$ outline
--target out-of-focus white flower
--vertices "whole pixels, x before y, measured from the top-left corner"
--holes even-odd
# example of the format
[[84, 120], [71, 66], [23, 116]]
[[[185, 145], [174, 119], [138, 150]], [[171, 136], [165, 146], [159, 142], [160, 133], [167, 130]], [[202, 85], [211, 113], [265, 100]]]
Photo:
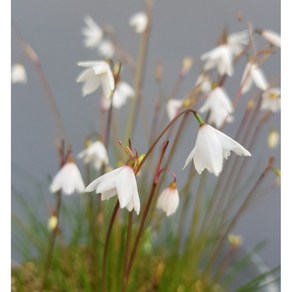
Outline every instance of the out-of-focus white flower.
[[75, 163], [70, 161], [65, 164], [58, 172], [53, 179], [53, 180], [50, 187], [50, 192], [54, 193], [61, 190], [66, 195], [70, 195], [76, 191], [77, 191], [81, 193], [83, 192], [85, 187], [84, 184], [82, 177], [78, 168]]
[[126, 208], [130, 211], [135, 210], [138, 215], [140, 211], [140, 201], [137, 186], [136, 178], [132, 167], [125, 165], [105, 174], [101, 176], [92, 182], [86, 187], [85, 192], [89, 192], [96, 191], [96, 193], [101, 193], [101, 201], [105, 200], [117, 195], [119, 200], [120, 208]]
[[103, 143], [99, 141], [95, 141], [77, 155], [78, 158], [83, 159], [83, 160], [85, 164], [89, 164], [91, 161], [96, 169], [99, 170], [103, 165], [107, 165], [108, 163], [108, 158], [107, 151]]
[[233, 107], [231, 102], [225, 91], [222, 87], [217, 87], [211, 91], [206, 101], [200, 109], [199, 111], [202, 113], [207, 112], [205, 111], [210, 111], [209, 121], [208, 122], [215, 125], [218, 129], [219, 128], [223, 125], [225, 121], [230, 123], [233, 119], [234, 118], [230, 115], [233, 113]]
[[211, 87], [211, 82], [209, 76], [205, 74], [200, 74], [197, 79], [195, 85], [195, 86], [199, 86], [201, 91], [206, 94], [207, 92], [208, 94], [211, 90], [212, 86]]
[[85, 16], [84, 18], [84, 22], [85, 22], [87, 26], [82, 29], [82, 33], [84, 36], [84, 45], [85, 47], [93, 49], [93, 48], [97, 48], [101, 41], [103, 36], [103, 32], [102, 30], [94, 21], [90, 16]]
[[25, 68], [22, 63], [17, 63], [13, 65], [11, 71], [11, 79], [12, 83], [16, 83], [25, 84], [27, 83], [27, 76]]
[[268, 133], [267, 139], [267, 143], [269, 148], [272, 149], [276, 148], [279, 144], [280, 138], [279, 132], [277, 130], [273, 129]]
[[82, 89], [82, 95], [85, 96], [90, 94], [99, 88], [100, 84], [102, 86], [104, 97], [110, 97], [115, 87], [113, 74], [110, 68], [109, 64], [104, 61], [91, 61], [87, 62], [79, 62], [78, 65], [82, 67], [87, 67], [77, 78], [76, 82], [84, 82]]
[[148, 19], [146, 14], [143, 12], [138, 12], [130, 17], [129, 21], [129, 25], [133, 28], [136, 33], [140, 34], [144, 32], [147, 27], [148, 23]]
[[107, 59], [111, 59], [113, 58], [115, 53], [115, 49], [114, 46], [112, 42], [108, 40], [104, 40], [99, 44], [98, 48], [98, 52], [102, 57]]
[[229, 158], [231, 151], [235, 152], [238, 156], [251, 156], [250, 152], [248, 151], [241, 145], [232, 139], [228, 136], [209, 125], [205, 124], [200, 127], [195, 145], [193, 149], [190, 153], [185, 163], [184, 168], [193, 160], [195, 168], [200, 175], [204, 169], [207, 169], [210, 173], [214, 173], [217, 177], [221, 173], [223, 166], [223, 160]]
[[179, 196], [176, 184], [177, 183], [173, 182], [167, 188], [162, 191], [158, 199], [156, 207], [159, 209], [163, 210], [166, 214], [168, 216], [172, 215], [176, 210], [179, 204]]
[[253, 83], [260, 89], [264, 91], [268, 89], [268, 83], [265, 76], [263, 72], [259, 67], [257, 63], [249, 62], [248, 62], [245, 68], [241, 82], [241, 90], [242, 94], [243, 94], [249, 91]]
[[[121, 81], [117, 84], [117, 85], [114, 93], [112, 99], [114, 109], [115, 108], [119, 108], [126, 104], [127, 100], [130, 98], [135, 96], [135, 94], [134, 90], [128, 83]], [[110, 107], [111, 100], [108, 98], [104, 97], [102, 100], [102, 107], [104, 110], [108, 110]]]
[[227, 36], [227, 43], [231, 50], [234, 56], [236, 56], [240, 53], [241, 53], [243, 49], [249, 42], [249, 34], [247, 30], [244, 30], [244, 31], [233, 33]]
[[220, 75], [228, 74], [226, 75], [231, 76], [233, 75], [233, 57], [231, 48], [227, 44], [223, 44], [221, 45], [216, 47], [210, 51], [205, 53], [201, 56], [201, 60], [206, 63], [204, 65], [204, 70], [207, 71], [216, 68]]
[[178, 113], [181, 107], [182, 107], [183, 101], [181, 100], [173, 99], [169, 99], [167, 103], [167, 109], [166, 107], [167, 113], [169, 120], [173, 120]]
[[268, 110], [273, 112], [277, 112], [280, 110], [281, 106], [281, 93], [280, 88], [270, 88], [263, 93], [262, 98], [261, 106], [261, 110]]
[[260, 31], [260, 33], [262, 36], [264, 38], [273, 45], [277, 47], [281, 48], [281, 36], [277, 33], [273, 31], [269, 30], [264, 30]]

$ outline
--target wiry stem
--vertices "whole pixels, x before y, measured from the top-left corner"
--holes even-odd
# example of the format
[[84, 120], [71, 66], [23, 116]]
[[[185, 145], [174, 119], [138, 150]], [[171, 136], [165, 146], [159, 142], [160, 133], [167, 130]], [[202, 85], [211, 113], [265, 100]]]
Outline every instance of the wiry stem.
[[161, 152], [154, 176], [152, 185], [148, 198], [145, 208], [143, 211], [141, 222], [136, 236], [133, 249], [131, 253], [129, 261], [124, 278], [122, 289], [123, 292], [126, 291], [127, 286], [131, 270], [137, 251], [139, 243], [147, 216], [149, 212], [150, 208], [156, 189], [158, 183], [159, 175], [160, 173], [162, 160], [165, 154], [168, 145], [168, 141], [167, 141], [163, 143], [163, 144]]
[[60, 215], [61, 203], [62, 202], [61, 195], [61, 191], [58, 191], [56, 194], [56, 212], [55, 216], [57, 217], [57, 225], [51, 234], [48, 251], [47, 257], [45, 263], [43, 279], [42, 284], [42, 290], [44, 290], [46, 288], [49, 271], [51, 267], [52, 258], [53, 252], [55, 245], [56, 239], [59, 229]]
[[34, 65], [45, 94], [47, 97], [48, 102], [54, 117], [54, 121], [56, 122], [57, 129], [59, 133], [58, 132], [59, 139], [62, 139], [67, 140], [66, 132], [65, 129], [60, 112], [59, 112], [55, 98], [51, 90], [42, 67], [40, 60], [37, 55], [36, 53], [29, 44], [25, 41], [24, 40], [21, 35], [15, 24], [13, 22], [16, 33], [17, 38], [27, 57], [31, 60]]
[[152, 10], [153, 0], [147, 0], [147, 16], [148, 22], [147, 27], [142, 36], [142, 39], [140, 45], [140, 49], [138, 57], [137, 65], [135, 71], [133, 85], [135, 93], [135, 98], [132, 103], [129, 112], [128, 122], [126, 130], [126, 139], [131, 138], [136, 124], [136, 119], [139, 113], [140, 107], [142, 100], [142, 91], [144, 79], [146, 68], [146, 62], [148, 51], [149, 39], [151, 30], [152, 14]]
[[204, 270], [203, 274], [208, 274], [210, 268], [217, 256], [227, 236], [240, 217], [246, 209], [250, 203], [250, 202], [257, 193], [257, 190], [270, 170], [272, 169], [274, 158], [270, 158], [268, 164], [250, 191], [241, 205], [236, 213], [233, 217], [230, 223], [221, 237], [215, 248], [208, 261]]
[[106, 237], [104, 249], [102, 261], [102, 291], [106, 292], [106, 262], [108, 249], [111, 232], [113, 227], [114, 221], [118, 212], [119, 206], [119, 202], [117, 201], [112, 214], [107, 232]]

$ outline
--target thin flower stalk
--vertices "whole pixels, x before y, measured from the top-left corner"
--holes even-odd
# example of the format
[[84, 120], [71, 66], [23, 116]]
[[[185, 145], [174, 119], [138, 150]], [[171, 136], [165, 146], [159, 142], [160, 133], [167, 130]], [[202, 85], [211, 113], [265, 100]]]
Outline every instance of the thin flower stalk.
[[13, 24], [14, 26], [17, 38], [26, 55], [32, 62], [35, 67], [38, 76], [41, 84], [48, 101], [48, 103], [51, 109], [58, 132], [58, 137], [61, 141], [63, 138], [66, 142], [67, 140], [67, 136], [63, 121], [57, 105], [56, 100], [50, 87], [44, 72], [39, 58], [35, 51], [32, 48], [22, 37], [18, 29], [15, 24]]
[[101, 288], [102, 286], [102, 291], [106, 291], [106, 266], [108, 250], [110, 237], [112, 232], [113, 225], [119, 209], [119, 202], [117, 201], [113, 210], [107, 231], [106, 237], [103, 254], [102, 261], [102, 283]]
[[222, 246], [231, 230], [240, 217], [246, 209], [250, 203], [250, 202], [258, 193], [258, 188], [260, 187], [268, 173], [273, 167], [273, 163], [274, 159], [272, 158], [273, 159], [269, 159], [268, 164], [262, 173], [259, 177], [254, 185], [248, 194], [236, 213], [233, 217], [227, 228], [225, 230], [221, 238], [214, 249], [214, 250], [209, 259], [203, 272], [204, 275], [208, 275], [208, 273], [218, 254]]
[[133, 133], [135, 129], [136, 122], [142, 100], [143, 95], [142, 94], [144, 79], [146, 68], [150, 34], [151, 30], [152, 20], [152, 12], [153, 0], [147, 0], [147, 15], [148, 23], [146, 28], [142, 35], [139, 52], [134, 75], [133, 86], [135, 94], [135, 99], [131, 103], [129, 111], [128, 122], [126, 130], [125, 138], [133, 137]]
[[139, 228], [137, 233], [132, 251], [130, 256], [128, 265], [127, 266], [126, 272], [124, 275], [124, 279], [122, 289], [122, 291], [126, 291], [127, 286], [131, 270], [137, 251], [139, 243], [142, 233], [145, 222], [150, 209], [151, 204], [155, 193], [159, 178], [159, 174], [161, 173], [161, 168], [162, 160], [165, 154], [168, 145], [168, 141], [167, 141], [163, 143], [159, 159], [157, 165], [152, 184], [151, 190], [148, 196], [148, 201], [147, 199], [146, 205], [143, 211], [142, 217]]

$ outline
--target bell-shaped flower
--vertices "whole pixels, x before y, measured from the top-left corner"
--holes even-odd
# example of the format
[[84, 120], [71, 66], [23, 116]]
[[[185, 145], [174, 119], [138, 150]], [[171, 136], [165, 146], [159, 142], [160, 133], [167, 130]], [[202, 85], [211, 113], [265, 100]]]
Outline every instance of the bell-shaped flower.
[[[127, 83], [122, 81], [121, 81], [116, 85], [116, 87], [115, 91], [112, 97], [112, 101], [114, 109], [115, 108], [119, 108], [126, 104], [129, 98], [133, 98], [135, 95], [134, 89]], [[108, 110], [110, 108], [111, 100], [110, 98], [104, 97], [103, 96], [102, 103], [102, 107], [104, 110]]]
[[82, 177], [78, 168], [74, 162], [70, 161], [64, 164], [64, 165], [58, 172], [53, 179], [53, 180], [50, 186], [50, 190], [53, 194], [54, 193], [61, 190], [65, 195], [70, 195], [76, 191], [82, 193], [84, 190], [85, 186]]
[[173, 120], [180, 110], [183, 104], [183, 101], [181, 100], [173, 99], [169, 99], [167, 103], [166, 109], [169, 120]]
[[101, 201], [109, 199], [117, 195], [119, 200], [120, 208], [126, 208], [130, 211], [134, 210], [138, 215], [140, 211], [140, 202], [135, 174], [133, 168], [130, 166], [124, 165], [105, 174], [101, 176], [92, 182], [86, 187], [85, 192], [89, 192], [96, 191], [96, 193], [101, 193]]
[[273, 31], [269, 30], [264, 30], [260, 31], [260, 33], [262, 36], [264, 38], [271, 44], [274, 46], [281, 48], [281, 36], [277, 33]]
[[233, 112], [233, 106], [227, 95], [225, 91], [222, 87], [216, 87], [216, 88], [212, 90], [207, 98], [207, 99], [199, 111], [202, 113], [210, 111], [210, 114], [208, 122], [215, 125], [218, 129], [219, 128], [223, 125], [226, 120], [226, 122], [230, 122], [234, 119], [231, 115]]
[[216, 47], [210, 51], [205, 53], [201, 56], [201, 60], [205, 63], [203, 68], [205, 72], [206, 71], [216, 68], [218, 72], [221, 76], [225, 74], [229, 76], [233, 76], [233, 58], [232, 51], [229, 45], [227, 44], [223, 44]]
[[201, 174], [204, 169], [206, 169], [217, 176], [221, 173], [223, 166], [223, 160], [228, 158], [232, 151], [240, 156], [251, 156], [250, 152], [248, 151], [241, 145], [232, 139], [228, 136], [218, 130], [207, 124], [201, 125], [198, 133], [196, 142], [194, 147], [187, 158], [185, 163], [184, 168], [193, 160], [194, 165], [197, 172]]
[[87, 26], [82, 29], [82, 33], [84, 36], [84, 45], [85, 47], [93, 49], [93, 48], [97, 48], [101, 41], [103, 36], [103, 32], [102, 30], [94, 21], [90, 16], [85, 16], [84, 18], [84, 22], [85, 22]]
[[103, 143], [99, 141], [95, 141], [77, 155], [78, 158], [83, 159], [83, 160], [85, 164], [90, 164], [88, 163], [92, 162], [95, 168], [95, 169], [100, 170], [103, 165], [108, 165], [108, 156], [107, 151]]
[[101, 86], [105, 97], [110, 97], [115, 87], [113, 74], [109, 65], [109, 64], [104, 61], [90, 61], [88, 62], [79, 62], [78, 65], [86, 68], [77, 78], [76, 83], [84, 82], [82, 89], [82, 95], [85, 96], [91, 94]]
[[263, 72], [259, 67], [257, 63], [252, 62], [248, 62], [245, 68], [241, 82], [241, 93], [243, 94], [249, 91], [252, 86], [253, 83], [260, 89], [264, 91], [268, 89], [268, 83], [265, 76]]
[[147, 27], [148, 23], [148, 19], [146, 14], [143, 12], [139, 12], [131, 16], [129, 20], [129, 24], [133, 29], [136, 33], [140, 34], [144, 32]]
[[261, 106], [261, 110], [268, 110], [275, 113], [279, 111], [281, 107], [281, 93], [280, 88], [270, 88], [263, 93], [262, 98]]
[[11, 71], [11, 79], [12, 83], [16, 83], [25, 84], [27, 83], [27, 76], [25, 68], [21, 63], [17, 63], [13, 65]]
[[173, 182], [167, 188], [163, 190], [159, 196], [156, 207], [159, 209], [160, 209], [165, 212], [167, 216], [169, 216], [173, 214], [177, 210], [179, 203], [179, 196], [176, 184], [177, 183]]
[[227, 43], [230, 48], [234, 57], [241, 53], [245, 46], [247, 46], [249, 42], [249, 34], [247, 30], [244, 30], [244, 31], [233, 33], [227, 36]]
[[107, 59], [111, 59], [113, 58], [115, 53], [115, 49], [113, 43], [111, 41], [107, 40], [102, 40], [98, 47], [98, 52], [103, 58]]

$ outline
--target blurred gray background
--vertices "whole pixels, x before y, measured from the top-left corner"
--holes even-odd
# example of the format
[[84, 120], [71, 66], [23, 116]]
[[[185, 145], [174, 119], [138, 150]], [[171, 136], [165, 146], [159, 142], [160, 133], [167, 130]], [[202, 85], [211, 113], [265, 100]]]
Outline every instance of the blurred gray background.
[[[67, 133], [75, 154], [82, 150], [85, 135], [98, 127], [99, 102], [97, 98], [99, 92], [85, 98], [81, 98], [81, 85], [74, 82], [81, 70], [76, 62], [97, 59], [96, 51], [83, 48], [81, 30], [84, 25], [83, 18], [88, 13], [101, 27], [112, 23], [122, 46], [136, 56], [139, 37], [133, 34], [128, 25], [128, 19], [134, 13], [145, 8], [144, 2], [136, 0], [107, 0], [102, 1], [76, 0], [49, 1], [37, 0], [12, 0], [12, 19], [18, 26], [24, 38], [37, 52], [63, 118]], [[164, 74], [163, 85], [166, 92], [170, 93], [177, 76], [183, 57], [190, 56], [198, 61], [186, 79], [179, 93], [179, 97], [190, 89], [196, 79], [200, 68], [199, 61], [201, 54], [213, 48], [224, 26], [228, 27], [230, 32], [242, 31], [246, 27], [235, 18], [238, 11], [256, 27], [270, 29], [280, 33], [280, 1], [268, 0], [186, 0], [182, 1], [172, 0], [156, 0], [154, 4], [154, 28], [151, 35], [149, 59], [145, 85], [147, 96], [157, 97], [158, 93], [153, 74], [157, 60], [161, 60], [164, 66]], [[31, 192], [27, 173], [24, 177], [21, 169], [49, 185], [48, 175], [52, 176], [57, 172], [58, 164], [55, 147], [55, 138], [56, 132], [50, 110], [33, 66], [25, 57], [12, 33], [12, 63], [23, 60], [28, 74], [28, 85], [12, 85], [12, 182], [14, 189]], [[260, 254], [271, 268], [280, 264], [280, 193], [278, 188], [274, 186], [252, 206], [233, 231], [242, 234], [247, 249], [254, 247], [259, 241], [267, 240], [268, 244]], [[262, 67], [269, 79], [280, 77], [280, 52], [278, 49], [275, 55]], [[234, 96], [238, 88], [245, 63], [241, 61], [235, 69], [235, 75], [226, 82], [226, 89], [230, 96]], [[178, 160], [181, 167], [194, 142], [195, 136], [183, 150]], [[136, 137], [135, 146], [142, 152], [146, 150], [142, 140]], [[45, 206], [39, 206], [40, 217], [47, 217]], [[125, 70], [122, 75], [126, 81], [131, 82], [130, 73]], [[12, 197], [12, 211], [21, 214], [22, 210], [17, 208]], [[270, 152], [278, 158], [276, 165], [279, 167], [279, 148]], [[279, 126], [279, 113], [270, 122]], [[229, 124], [227, 134], [234, 135], [234, 126]], [[18, 258], [17, 253], [13, 249], [11, 258]], [[154, 105], [151, 97], [145, 106]], [[266, 135], [261, 139], [265, 143]]]

